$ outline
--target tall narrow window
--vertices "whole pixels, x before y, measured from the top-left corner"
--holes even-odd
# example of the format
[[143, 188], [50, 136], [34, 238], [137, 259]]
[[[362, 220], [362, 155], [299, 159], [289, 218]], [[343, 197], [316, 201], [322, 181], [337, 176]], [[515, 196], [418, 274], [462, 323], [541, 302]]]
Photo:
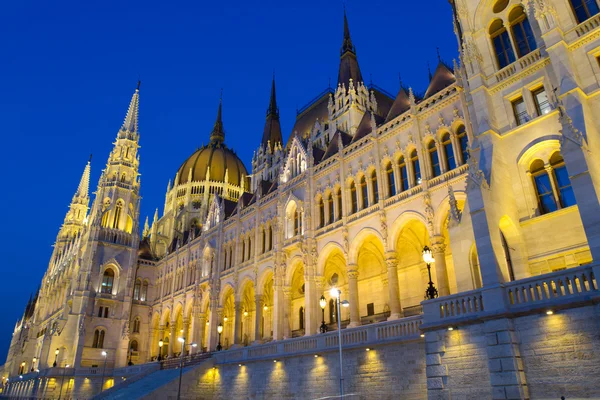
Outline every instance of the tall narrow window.
[[141, 319], [137, 318], [134, 320], [133, 327], [133, 333], [139, 333], [140, 331], [140, 320]]
[[368, 189], [366, 179], [364, 175], [361, 178], [359, 183], [361, 188], [362, 206], [363, 209], [368, 207], [369, 203], [368, 196]]
[[502, 69], [515, 61], [515, 57], [508, 33], [501, 20], [497, 18], [490, 27], [490, 35], [498, 64], [499, 69]]
[[512, 101], [512, 105], [515, 118], [517, 125], [521, 125], [525, 123], [529, 120], [529, 116], [528, 116], [525, 103], [522, 97], [520, 97]]
[[468, 148], [468, 138], [465, 127], [464, 125], [460, 125], [456, 132], [458, 140], [460, 145], [460, 149], [462, 157], [463, 163], [467, 162], [469, 157]]
[[300, 228], [300, 220], [299, 212], [296, 210], [294, 210], [294, 230], [293, 235], [295, 236], [299, 234]]
[[248, 241], [248, 261], [251, 258], [252, 254], [252, 240], [249, 236]]
[[600, 12], [599, 8], [595, 0], [571, 0], [571, 4], [578, 23], [581, 23]]
[[[404, 157], [400, 157], [397, 165], [399, 173], [399, 185], [398, 192], [402, 192], [408, 189], [410, 185], [409, 183], [408, 172]], [[416, 150], [415, 153], [416, 155]]]
[[418, 154], [416, 149], [415, 149], [411, 152], [412, 174], [413, 174], [414, 184], [417, 185], [421, 184], [421, 176], [420, 165], [418, 157]]
[[261, 252], [264, 253], [266, 252], [266, 233], [264, 229], [262, 229], [261, 233], [262, 239], [262, 243], [261, 250], [262, 248]]
[[512, 259], [510, 251], [511, 249], [508, 244], [504, 234], [501, 230], [500, 234], [501, 236], [501, 240], [505, 256], [505, 258], [509, 275], [509, 280], [514, 282], [515, 278], [513, 266]]
[[378, 203], [379, 201], [379, 196], [377, 180], [376, 172], [374, 169], [371, 173], [371, 178], [372, 194], [372, 198], [374, 203]]
[[341, 188], [338, 187], [335, 197], [337, 202], [337, 220], [340, 220], [342, 217], [342, 197]]
[[304, 307], [300, 307], [299, 310], [299, 329], [302, 330], [304, 329]]
[[101, 288], [101, 293], [113, 294], [112, 293], [114, 278], [114, 271], [109, 268], [104, 271], [103, 278]]
[[441, 169], [439, 155], [436, 146], [435, 141], [431, 140], [428, 145], [428, 151], [430, 156], [430, 160], [432, 168], [432, 171], [433, 177], [437, 177], [437, 176], [441, 175]]
[[396, 189], [394, 173], [393, 169], [392, 164], [391, 162], [388, 162], [385, 168], [387, 181], [388, 197], [394, 196], [396, 193]]
[[100, 332], [99, 330], [95, 330], [93, 340], [92, 347], [94, 348], [98, 348], [99, 332]]
[[245, 260], [246, 244], [244, 239], [242, 239], [242, 262], [246, 261]]
[[530, 170], [533, 178], [538, 200], [539, 209], [541, 214], [545, 214], [557, 210], [557, 205], [553, 194], [551, 180], [545, 168], [542, 160], [535, 160], [532, 164]]
[[559, 200], [561, 207], [568, 207], [576, 204], [575, 196], [573, 191], [568, 173], [563, 159], [559, 152], [555, 152], [550, 159], [550, 160], [555, 176]]
[[273, 233], [272, 228], [273, 227], [269, 226], [269, 251], [272, 250], [273, 246]]
[[526, 15], [522, 7], [516, 7], [510, 12], [509, 19], [513, 35], [517, 49], [518, 56], [522, 57], [531, 52], [537, 48], [534, 35]]
[[122, 211], [122, 203], [120, 202], [119, 201], [116, 205], [114, 213], [113, 224], [113, 229], [118, 229], [119, 227], [120, 218]]
[[452, 170], [456, 168], [456, 160], [454, 154], [451, 138], [449, 133], [445, 133], [442, 137], [442, 146], [444, 154], [447, 164], [448, 170]]
[[354, 181], [351, 181], [350, 187], [351, 205], [351, 214], [357, 212], [358, 208], [358, 200], [356, 188]]
[[144, 281], [142, 286], [140, 300], [142, 301], [146, 301], [147, 299], [148, 285], [148, 281]]
[[537, 112], [538, 116], [542, 115], [547, 114], [551, 111], [551, 107], [546, 93], [544, 87], [542, 87], [532, 92], [532, 93], [536, 107]]
[[318, 202], [319, 222], [319, 227], [323, 227], [325, 224], [325, 214], [323, 198], [321, 197], [320, 197]]
[[330, 193], [328, 197], [328, 202], [327, 200], [328, 205], [329, 223], [333, 223], [334, 221], [334, 206], [332, 194]]
[[135, 300], [139, 300], [140, 298], [141, 282], [140, 280], [136, 280], [134, 287], [133, 298]]
[[101, 226], [105, 228], [109, 227], [108, 226], [109, 216], [109, 210], [105, 210], [103, 213], [102, 217]]

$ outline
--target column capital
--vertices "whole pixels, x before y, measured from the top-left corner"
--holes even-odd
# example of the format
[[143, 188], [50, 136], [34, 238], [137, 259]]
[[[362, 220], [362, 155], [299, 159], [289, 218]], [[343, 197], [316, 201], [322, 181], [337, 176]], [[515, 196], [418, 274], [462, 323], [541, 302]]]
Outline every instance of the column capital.
[[359, 270], [349, 270], [347, 273], [349, 279], [357, 279], [359, 274], [358, 271]]

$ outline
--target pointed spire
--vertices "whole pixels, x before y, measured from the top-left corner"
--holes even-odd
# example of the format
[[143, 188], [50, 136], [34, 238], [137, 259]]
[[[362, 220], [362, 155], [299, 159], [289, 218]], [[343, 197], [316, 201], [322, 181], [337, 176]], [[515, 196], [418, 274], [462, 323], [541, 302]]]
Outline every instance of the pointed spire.
[[350, 34], [349, 26], [346, 13], [345, 6], [344, 8], [344, 31], [343, 42], [341, 50], [341, 54], [343, 54], [347, 52], [355, 53], [355, 48], [352, 42]]
[[148, 237], [150, 232], [148, 216], [147, 215], [145, 220], [142, 237], [144, 238]]
[[158, 221], [159, 214], [158, 212], [158, 208], [156, 208], [155, 213], [153, 219], [153, 226], [154, 224], [154, 223]]
[[344, 34], [342, 46], [340, 51], [341, 55], [338, 77], [338, 85], [344, 85], [347, 89], [351, 78], [356, 85], [363, 81], [363, 80], [356, 56], [356, 50], [351, 40], [349, 26], [345, 8], [344, 9]]
[[75, 197], [82, 198], [87, 198], [89, 194], [90, 175], [91, 163], [92, 156], [91, 155], [85, 167], [76, 192]]
[[225, 134], [223, 129], [222, 114], [222, 90], [221, 92], [221, 96], [219, 104], [218, 111], [215, 123], [212, 131], [210, 136], [210, 140], [211, 144], [221, 144], [224, 142], [224, 138]]
[[122, 131], [134, 132], [138, 132], [138, 125], [139, 103], [139, 90], [141, 81], [137, 81], [139, 82], [130, 102], [129, 108], [123, 124], [121, 128]]
[[279, 120], [279, 112], [276, 101], [276, 89], [274, 76], [273, 75], [271, 90], [270, 100], [264, 129], [261, 144], [263, 148], [272, 150], [271, 146], [275, 146], [277, 143], [282, 142], [282, 137], [281, 128]]
[[269, 107], [267, 111], [267, 116], [272, 115], [278, 118], [279, 116], [279, 110], [277, 106], [276, 97], [276, 95], [275, 74], [273, 72], [272, 84], [270, 98]]

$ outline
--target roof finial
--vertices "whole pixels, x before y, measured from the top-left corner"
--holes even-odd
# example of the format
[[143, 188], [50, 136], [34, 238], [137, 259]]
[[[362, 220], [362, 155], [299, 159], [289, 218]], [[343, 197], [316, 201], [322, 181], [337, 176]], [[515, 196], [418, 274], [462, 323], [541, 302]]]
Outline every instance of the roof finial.
[[91, 163], [93, 155], [91, 152], [89, 158], [88, 163]]
[[142, 80], [138, 79], [137, 86], [136, 90], [140, 91], [139, 90], [141, 85], [141, 81]]

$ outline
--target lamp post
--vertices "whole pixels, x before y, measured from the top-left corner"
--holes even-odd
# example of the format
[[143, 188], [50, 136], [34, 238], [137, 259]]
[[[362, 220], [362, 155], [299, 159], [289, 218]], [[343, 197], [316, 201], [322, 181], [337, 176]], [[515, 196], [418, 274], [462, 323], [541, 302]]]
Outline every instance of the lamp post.
[[159, 352], [158, 354], [157, 361], [160, 362], [161, 360], [162, 348], [164, 344], [163, 340], [159, 340], [158, 344], [159, 348]]
[[103, 387], [104, 383], [105, 372], [107, 360], [107, 353], [106, 351], [102, 351], [102, 353], [101, 353], [104, 358], [104, 363], [102, 375], [102, 379], [100, 391], [101, 392], [103, 391]]
[[57, 365], [57, 360], [60, 349], [59, 351], [58, 347], [55, 351], [55, 360], [53, 364], [53, 367], [56, 367]]
[[344, 398], [343, 373], [343, 367], [342, 346], [341, 323], [341, 313], [340, 306], [347, 307], [349, 306], [349, 302], [347, 300], [341, 301], [341, 292], [338, 288], [333, 287], [330, 291], [331, 296], [336, 298], [337, 306], [337, 313], [338, 335], [338, 340], [340, 377], [340, 398]]
[[66, 369], [70, 367], [71, 366], [67, 364], [63, 370], [61, 382], [58, 399], [59, 400], [61, 399], [62, 391], [62, 387], [64, 384], [64, 380]]
[[218, 327], [217, 325], [218, 339], [218, 343], [216, 349], [217, 351], [221, 351], [222, 350], [221, 339], [221, 335], [223, 331], [223, 327], [222, 323], [219, 323]]
[[322, 310], [322, 323], [320, 328], [320, 332], [322, 333], [326, 333], [327, 331], [327, 327], [324, 320], [324, 313], [327, 302], [325, 297], [322, 295], [319, 301], [320, 306]]
[[431, 251], [428, 246], [425, 246], [422, 253], [423, 259], [427, 265], [429, 280], [428, 286], [425, 292], [425, 299], [434, 299], [438, 297], [438, 292], [434, 285], [432, 281], [431, 274], [431, 265], [435, 260]]
[[[182, 337], [178, 338], [178, 340], [181, 344], [181, 350], [179, 366], [179, 380], [177, 396], [177, 400], [181, 399], [180, 398], [181, 383], [182, 377], [183, 359], [185, 351], [185, 346], [186, 346], [184, 337]], [[195, 348], [197, 345], [196, 343], [192, 343], [188, 345]]]

